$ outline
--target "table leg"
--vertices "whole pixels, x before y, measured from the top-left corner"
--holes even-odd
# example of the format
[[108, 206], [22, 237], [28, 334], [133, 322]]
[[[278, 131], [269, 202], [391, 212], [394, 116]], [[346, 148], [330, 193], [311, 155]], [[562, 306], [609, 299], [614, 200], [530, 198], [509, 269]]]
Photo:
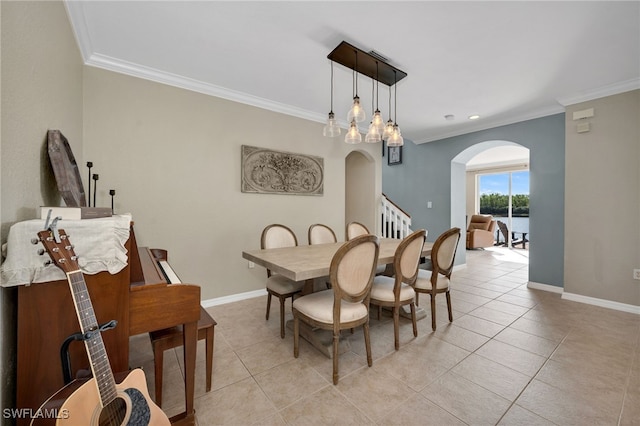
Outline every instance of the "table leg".
[[301, 295], [305, 295], [310, 294], [314, 292], [314, 279], [307, 279], [302, 290]]

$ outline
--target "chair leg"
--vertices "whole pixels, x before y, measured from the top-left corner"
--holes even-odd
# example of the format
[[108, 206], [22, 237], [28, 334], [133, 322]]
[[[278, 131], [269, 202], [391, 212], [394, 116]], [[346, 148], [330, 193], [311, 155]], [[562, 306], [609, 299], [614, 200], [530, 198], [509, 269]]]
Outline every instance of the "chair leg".
[[415, 305], [416, 304], [412, 303], [410, 305], [411, 314], [412, 318], [413, 330], [414, 337], [417, 337], [418, 335], [417, 323], [416, 314], [416, 310]]
[[453, 321], [452, 312], [451, 300], [449, 291], [446, 291], [446, 297], [448, 312], [449, 317], [449, 321], [451, 322]]
[[299, 353], [299, 321], [298, 317], [294, 314], [294, 357], [298, 359]]
[[285, 326], [284, 322], [285, 316], [285, 298], [283, 297], [279, 297], [280, 305], [280, 330], [281, 338], [285, 339], [284, 338], [285, 336]]
[[163, 369], [163, 350], [155, 347], [153, 348], [154, 354], [154, 359], [155, 381], [155, 393], [156, 405], [161, 408], [162, 400]]
[[415, 299], [415, 305], [418, 306], [419, 306], [419, 294], [416, 290]]
[[431, 305], [432, 325], [432, 330], [435, 331], [436, 331], [436, 310], [435, 297], [432, 293], [430, 296], [431, 300]]
[[373, 366], [372, 365], [372, 356], [370, 340], [369, 324], [367, 321], [363, 326], [364, 337], [367, 356], [367, 362], [369, 367]]
[[268, 296], [266, 312], [266, 320], [269, 320], [270, 309], [272, 296], [270, 292], [268, 292]]
[[339, 356], [338, 351], [339, 339], [340, 335], [339, 332], [334, 331], [333, 338], [333, 384], [337, 386], [339, 378], [338, 369], [338, 360]]
[[206, 392], [209, 392], [211, 390], [212, 380], [212, 369], [214, 346], [214, 327], [212, 326], [207, 329], [206, 334]]
[[394, 333], [394, 342], [395, 350], [399, 350], [399, 307], [393, 307], [393, 311]]

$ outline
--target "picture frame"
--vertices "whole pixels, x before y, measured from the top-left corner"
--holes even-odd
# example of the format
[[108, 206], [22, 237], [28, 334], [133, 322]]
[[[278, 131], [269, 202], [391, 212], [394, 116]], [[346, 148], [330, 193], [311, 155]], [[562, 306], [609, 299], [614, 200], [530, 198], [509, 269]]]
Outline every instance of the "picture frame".
[[402, 146], [395, 146], [391, 147], [388, 147], [388, 165], [395, 165], [402, 164]]

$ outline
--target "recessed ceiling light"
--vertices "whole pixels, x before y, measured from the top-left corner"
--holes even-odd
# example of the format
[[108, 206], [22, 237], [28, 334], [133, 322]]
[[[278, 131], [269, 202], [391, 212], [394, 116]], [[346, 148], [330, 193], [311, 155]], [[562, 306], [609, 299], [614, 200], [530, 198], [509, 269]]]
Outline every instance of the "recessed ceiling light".
[[455, 119], [455, 116], [451, 114], [448, 114], [443, 117], [448, 121], [451, 121]]
[[470, 115], [468, 118], [468, 119], [473, 120], [479, 119], [481, 117], [478, 115]]

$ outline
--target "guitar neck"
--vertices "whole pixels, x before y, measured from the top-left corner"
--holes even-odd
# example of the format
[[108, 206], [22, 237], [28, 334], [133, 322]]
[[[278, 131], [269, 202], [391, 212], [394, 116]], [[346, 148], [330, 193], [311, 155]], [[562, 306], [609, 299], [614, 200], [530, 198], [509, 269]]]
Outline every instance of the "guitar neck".
[[82, 333], [85, 334], [85, 345], [91, 366], [92, 372], [97, 384], [101, 401], [103, 407], [107, 405], [117, 397], [117, 391], [115, 381], [102, 338], [83, 274], [79, 269], [75, 271], [67, 272], [67, 276]]

